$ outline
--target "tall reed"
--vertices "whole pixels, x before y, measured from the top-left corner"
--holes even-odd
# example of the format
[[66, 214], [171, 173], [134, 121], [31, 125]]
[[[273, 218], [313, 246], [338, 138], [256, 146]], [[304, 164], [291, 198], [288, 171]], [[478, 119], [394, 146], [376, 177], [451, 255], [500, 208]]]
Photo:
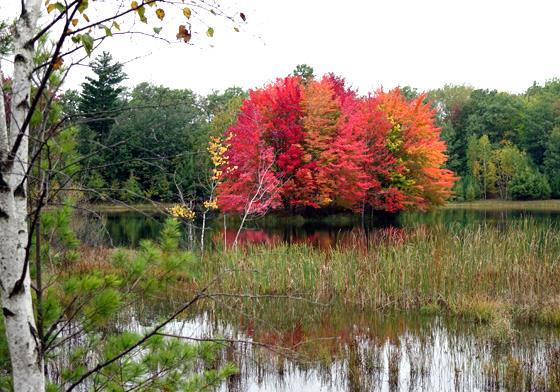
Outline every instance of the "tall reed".
[[302, 296], [318, 301], [341, 300], [351, 304], [372, 308], [420, 309], [424, 306], [436, 306], [445, 310], [469, 309], [478, 314], [499, 305], [510, 307], [527, 317], [535, 317], [530, 309], [543, 308], [554, 311], [560, 294], [560, 228], [547, 226], [529, 219], [512, 222], [503, 227], [489, 224], [461, 226], [455, 225], [418, 226], [412, 230], [384, 229], [365, 241], [357, 237], [354, 245], [328, 249], [318, 249], [305, 244], [248, 246], [234, 250], [214, 253], [199, 267], [206, 281], [222, 273], [217, 289], [230, 292], [258, 294], [286, 294]]

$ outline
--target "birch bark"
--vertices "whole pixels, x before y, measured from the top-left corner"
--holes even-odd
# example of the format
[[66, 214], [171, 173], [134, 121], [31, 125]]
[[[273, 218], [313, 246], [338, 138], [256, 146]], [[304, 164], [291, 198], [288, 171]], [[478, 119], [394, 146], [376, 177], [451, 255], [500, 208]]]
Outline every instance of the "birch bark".
[[[36, 33], [41, 0], [27, 0], [22, 6], [22, 12], [16, 23], [14, 31], [14, 71], [12, 81], [12, 96], [10, 112], [10, 125], [8, 130], [5, 117], [0, 114], [0, 203], [0, 289], [7, 339], [12, 367], [14, 392], [38, 392], [45, 390], [45, 381], [43, 369], [43, 360], [34, 317], [29, 269], [26, 263], [26, 248], [28, 240], [27, 213], [27, 186], [26, 175], [28, 167], [28, 126], [22, 128], [29, 111], [31, 88], [31, 74], [33, 70], [34, 45], [32, 39]], [[5, 102], [0, 92], [0, 110], [3, 114]]]

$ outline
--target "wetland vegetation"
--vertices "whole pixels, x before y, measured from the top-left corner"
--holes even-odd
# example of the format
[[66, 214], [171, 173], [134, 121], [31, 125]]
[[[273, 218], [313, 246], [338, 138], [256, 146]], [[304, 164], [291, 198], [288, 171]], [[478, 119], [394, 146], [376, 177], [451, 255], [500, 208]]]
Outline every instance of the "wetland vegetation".
[[[138, 301], [119, 318], [121, 327], [142, 331], [211, 282], [206, 298], [165, 328], [164, 334], [200, 339], [219, 338], [212, 366], [234, 365], [238, 372], [220, 388], [231, 391], [260, 390], [351, 390], [429, 390], [556, 391], [559, 385], [560, 269], [560, 216], [556, 210], [453, 209], [447, 208], [425, 214], [405, 213], [389, 224], [363, 226], [359, 216], [325, 220], [290, 219], [274, 226], [269, 220], [250, 222], [238, 247], [223, 249], [224, 232], [219, 229], [208, 234], [211, 244], [201, 260], [196, 245], [189, 251], [187, 222], [182, 228], [166, 223], [165, 216], [132, 214], [137, 223], [130, 226], [132, 213], [105, 212], [113, 218], [104, 220], [108, 233], [127, 232], [120, 247], [79, 247], [80, 259], [68, 266], [67, 276], [114, 275], [124, 282], [135, 282], [146, 264], [152, 266], [150, 279], [136, 287]], [[162, 234], [176, 239], [176, 248], [160, 238]], [[90, 234], [97, 229], [92, 223], [86, 231]], [[143, 225], [152, 227], [148, 230], [137, 229]]]

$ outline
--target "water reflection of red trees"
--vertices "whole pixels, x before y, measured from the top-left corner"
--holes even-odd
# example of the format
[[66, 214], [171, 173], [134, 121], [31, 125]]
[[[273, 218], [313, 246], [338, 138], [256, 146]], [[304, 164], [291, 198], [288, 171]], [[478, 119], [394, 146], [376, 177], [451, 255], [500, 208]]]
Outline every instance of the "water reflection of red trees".
[[[286, 320], [265, 323], [261, 320], [256, 320], [246, 316], [241, 316], [237, 322], [241, 332], [260, 344], [268, 346], [281, 348], [312, 357], [316, 357], [319, 353], [328, 354], [333, 358], [345, 355], [345, 350], [361, 338], [381, 343], [388, 341], [397, 343], [398, 337], [407, 331], [421, 331], [422, 321], [403, 317], [370, 317], [353, 312], [349, 314], [342, 314], [327, 310], [310, 323], [302, 321], [305, 317], [296, 318], [286, 314]], [[279, 312], [282, 312], [283, 306], [279, 305]]]
[[[255, 228], [249, 228], [239, 233], [238, 245], [243, 246], [263, 245], [272, 246], [282, 244], [302, 244], [321, 249], [348, 248], [369, 249], [369, 246], [377, 244], [394, 245], [403, 245], [412, 233], [412, 229], [393, 226], [379, 228], [368, 228], [358, 227], [338, 229], [319, 229], [311, 231], [300, 230], [291, 228], [270, 230]], [[237, 233], [237, 229], [226, 229], [225, 234], [223, 228], [213, 236], [214, 244], [223, 244], [224, 240], [229, 247], [232, 243]]]
[[[256, 328], [252, 319], [246, 319], [245, 317], [241, 317], [240, 322], [241, 329], [247, 336], [264, 345], [275, 347], [280, 347], [297, 351], [309, 338], [309, 331], [306, 331], [301, 322], [296, 322], [290, 327], [281, 331], [274, 328]], [[323, 332], [335, 332], [333, 331], [322, 331], [321, 336], [325, 336]], [[336, 336], [334, 333], [328, 336]], [[343, 336], [348, 336], [345, 332]]]

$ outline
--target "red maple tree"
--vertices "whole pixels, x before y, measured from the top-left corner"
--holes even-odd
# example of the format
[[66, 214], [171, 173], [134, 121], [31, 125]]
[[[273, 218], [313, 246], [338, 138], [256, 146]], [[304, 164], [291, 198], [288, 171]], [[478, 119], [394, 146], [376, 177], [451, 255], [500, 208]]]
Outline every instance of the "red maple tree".
[[360, 210], [366, 207], [393, 212], [408, 209], [426, 210], [432, 206], [442, 204], [450, 195], [455, 178], [452, 172], [444, 168], [446, 147], [434, 122], [434, 113], [422, 96], [408, 102], [397, 89], [388, 92], [378, 91], [372, 95], [360, 97], [345, 85], [344, 79], [329, 74], [318, 80], [309, 80], [304, 83], [298, 76], [283, 78], [261, 89], [252, 91], [242, 107], [236, 123], [226, 133], [230, 143], [224, 181], [218, 187], [218, 204], [223, 211], [247, 212], [248, 206], [255, 212], [298, 206], [318, 208], [332, 206], [345, 209]]

